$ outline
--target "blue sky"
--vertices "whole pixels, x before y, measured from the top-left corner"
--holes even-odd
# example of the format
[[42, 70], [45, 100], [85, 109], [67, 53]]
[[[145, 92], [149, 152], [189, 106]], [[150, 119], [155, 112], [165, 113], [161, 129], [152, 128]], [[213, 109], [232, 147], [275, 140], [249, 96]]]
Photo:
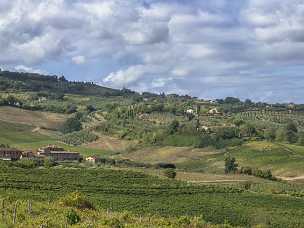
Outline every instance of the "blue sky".
[[102, 85], [118, 88], [126, 87], [139, 91], [145, 91], [188, 94], [204, 98], [219, 98], [229, 96], [236, 96], [243, 99], [248, 98], [258, 101], [283, 102], [304, 102], [304, 64], [304, 4], [302, 0], [147, 0], [0, 0], [0, 64], [1, 68], [19, 71], [28, 71], [49, 74], [64, 75], [71, 80], [93, 81]]

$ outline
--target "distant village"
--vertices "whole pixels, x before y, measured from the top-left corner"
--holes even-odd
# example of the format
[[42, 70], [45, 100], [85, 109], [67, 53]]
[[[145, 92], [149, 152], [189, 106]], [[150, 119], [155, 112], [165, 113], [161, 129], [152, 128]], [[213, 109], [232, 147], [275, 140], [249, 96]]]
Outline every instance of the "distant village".
[[[26, 159], [31, 160], [42, 160], [48, 158], [49, 158], [56, 162], [65, 162], [82, 161], [84, 158], [79, 154], [81, 153], [75, 152], [65, 151], [65, 149], [57, 146], [55, 145], [50, 145], [40, 148], [36, 151], [24, 151], [12, 148], [2, 147], [0, 149], [0, 160], [10, 161], [14, 161]], [[92, 162], [96, 162], [98, 158], [95, 156], [91, 156], [84, 159], [87, 161]]]

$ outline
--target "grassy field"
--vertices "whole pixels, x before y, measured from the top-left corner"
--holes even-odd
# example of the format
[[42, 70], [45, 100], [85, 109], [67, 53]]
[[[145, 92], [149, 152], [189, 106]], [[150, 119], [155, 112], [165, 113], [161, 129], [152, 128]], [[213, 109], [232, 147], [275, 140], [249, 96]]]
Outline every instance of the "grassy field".
[[135, 172], [117, 171], [105, 169], [80, 169], [76, 168], [34, 169], [30, 170], [1, 166], [0, 181], [0, 196], [8, 197], [12, 200], [23, 200], [30, 199], [39, 202], [55, 202], [69, 192], [78, 191], [85, 193], [97, 209], [110, 209], [122, 212], [127, 210], [132, 213], [144, 216], [150, 214], [167, 217], [187, 215], [192, 216], [202, 216], [205, 221], [217, 224], [227, 222], [233, 225], [245, 225], [266, 224], [270, 227], [300, 227], [304, 225], [302, 210], [304, 199], [287, 195], [247, 191], [241, 185], [237, 186], [200, 185], [191, 185], [183, 182], [161, 179]]
[[36, 127], [57, 130], [63, 122], [67, 119], [68, 115], [53, 113], [35, 111], [31, 111], [17, 108], [2, 106], [4, 107], [0, 107], [0, 121], [15, 123], [16, 123], [33, 126]]
[[[247, 143], [242, 146], [232, 148], [228, 148], [227, 151], [234, 157], [235, 157], [239, 166], [244, 167], [248, 166], [253, 168], [266, 169], [270, 169], [275, 176], [290, 177], [300, 176], [304, 175], [304, 169], [303, 165], [304, 157], [304, 147], [295, 145], [276, 143], [265, 142], [253, 142]], [[225, 154], [223, 153], [216, 153], [218, 154], [208, 155], [203, 159], [195, 161], [193, 160], [189, 160], [178, 164], [178, 167], [186, 170], [190, 170], [202, 172], [213, 173], [223, 173]]]
[[167, 146], [165, 147], [150, 147], [127, 153], [119, 155], [120, 158], [124, 158], [140, 162], [154, 163], [167, 162], [176, 163], [180, 163], [188, 161], [204, 160], [207, 156], [214, 155], [221, 152], [215, 150], [211, 148], [201, 149], [196, 149], [189, 147], [175, 147]]

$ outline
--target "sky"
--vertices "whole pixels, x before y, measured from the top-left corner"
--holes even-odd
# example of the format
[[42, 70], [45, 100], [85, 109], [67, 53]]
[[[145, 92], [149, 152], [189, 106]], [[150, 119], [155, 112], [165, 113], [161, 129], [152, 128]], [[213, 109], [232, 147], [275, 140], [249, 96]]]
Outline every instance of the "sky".
[[256, 101], [304, 103], [304, 0], [299, 0], [93, 0], [0, 0], [0, 68], [23, 72], [34, 72], [55, 75], [63, 75], [70, 80], [91, 81], [107, 87], [120, 88], [126, 87], [140, 92], [144, 91], [186, 94], [208, 99], [232, 96], [243, 99], [248, 98]]

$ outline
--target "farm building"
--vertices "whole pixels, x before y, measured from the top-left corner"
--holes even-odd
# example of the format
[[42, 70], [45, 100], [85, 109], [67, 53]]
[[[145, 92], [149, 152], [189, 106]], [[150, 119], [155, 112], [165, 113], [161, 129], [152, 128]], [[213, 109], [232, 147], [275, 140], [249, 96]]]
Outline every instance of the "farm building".
[[33, 159], [37, 158], [36, 154], [31, 151], [23, 151], [21, 156], [20, 159]]
[[48, 145], [48, 146], [41, 148], [39, 148], [37, 154], [42, 157], [50, 157], [55, 161], [78, 161], [83, 157], [77, 152], [73, 152], [65, 151], [64, 148], [61, 148], [54, 145]]
[[95, 156], [88, 156], [90, 157], [86, 157], [85, 161], [86, 159], [87, 162], [96, 163], [100, 162], [101, 159], [99, 157]]
[[20, 159], [22, 155], [22, 151], [16, 149], [10, 148], [0, 148], [0, 159], [3, 160], [13, 161], [18, 160]]
[[217, 108], [213, 108], [209, 110], [208, 113], [209, 114], [220, 114], [220, 113]]

